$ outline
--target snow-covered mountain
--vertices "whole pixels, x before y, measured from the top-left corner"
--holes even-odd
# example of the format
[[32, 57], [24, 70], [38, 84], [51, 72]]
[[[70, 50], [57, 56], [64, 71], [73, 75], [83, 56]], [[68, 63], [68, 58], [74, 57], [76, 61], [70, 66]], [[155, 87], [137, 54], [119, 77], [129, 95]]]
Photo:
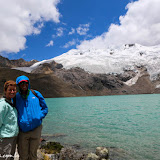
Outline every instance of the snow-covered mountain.
[[138, 73], [138, 71], [137, 67], [141, 66], [145, 67], [150, 75], [150, 79], [153, 80], [157, 78], [158, 74], [160, 74], [160, 45], [156, 46], [149, 46], [151, 47], [144, 46], [137, 44], [126, 44], [128, 45], [124, 45], [119, 48], [97, 49], [81, 50], [73, 49], [57, 57], [51, 59], [38, 62], [34, 64], [30, 67], [24, 67], [18, 68], [16, 69], [22, 70], [26, 72], [30, 72], [35, 69], [40, 65], [44, 63], [49, 63], [53, 61], [53, 60], [58, 63], [62, 64], [64, 68], [68, 69], [76, 67], [79, 67], [90, 73], [98, 73], [107, 74], [109, 73], [118, 74], [122, 73], [127, 70], [131, 70]]

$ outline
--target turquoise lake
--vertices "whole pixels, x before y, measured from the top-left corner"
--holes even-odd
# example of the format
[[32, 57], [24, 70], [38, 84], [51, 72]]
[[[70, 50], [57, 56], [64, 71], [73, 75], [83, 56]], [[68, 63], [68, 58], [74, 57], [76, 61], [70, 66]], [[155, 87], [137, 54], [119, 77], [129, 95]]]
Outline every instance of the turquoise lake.
[[43, 134], [55, 134], [66, 135], [52, 139], [55, 141], [57, 141], [63, 144], [67, 144], [72, 145], [77, 144], [84, 148], [94, 151], [96, 147], [101, 146], [114, 147], [122, 149], [131, 155], [132, 159], [139, 160], [160, 160], [160, 94], [148, 94], [144, 95], [131, 95], [109, 96], [84, 97], [62, 98], [49, 98], [45, 99], [49, 109], [49, 112], [43, 122]]

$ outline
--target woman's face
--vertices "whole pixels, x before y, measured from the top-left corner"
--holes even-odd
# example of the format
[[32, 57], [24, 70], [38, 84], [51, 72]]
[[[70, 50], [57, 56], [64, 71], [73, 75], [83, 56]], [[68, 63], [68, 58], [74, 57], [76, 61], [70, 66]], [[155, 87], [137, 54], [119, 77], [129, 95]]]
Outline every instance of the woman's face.
[[16, 86], [8, 86], [7, 91], [6, 89], [5, 94], [6, 98], [10, 100], [10, 99], [15, 97], [16, 93]]

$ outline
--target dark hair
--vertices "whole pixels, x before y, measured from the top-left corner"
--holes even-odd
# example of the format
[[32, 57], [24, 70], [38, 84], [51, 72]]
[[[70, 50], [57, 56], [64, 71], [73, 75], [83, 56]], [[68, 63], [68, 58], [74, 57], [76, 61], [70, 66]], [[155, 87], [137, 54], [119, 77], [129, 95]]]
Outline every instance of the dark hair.
[[15, 86], [16, 88], [16, 82], [12, 80], [8, 80], [10, 81], [5, 82], [4, 87], [4, 91], [7, 91], [7, 88], [10, 86]]

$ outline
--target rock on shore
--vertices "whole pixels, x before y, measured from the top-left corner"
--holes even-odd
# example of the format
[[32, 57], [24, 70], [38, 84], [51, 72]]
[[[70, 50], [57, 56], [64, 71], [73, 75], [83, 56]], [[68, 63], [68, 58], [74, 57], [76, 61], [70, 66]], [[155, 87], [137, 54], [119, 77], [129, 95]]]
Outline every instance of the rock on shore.
[[95, 153], [87, 151], [82, 150], [78, 147], [74, 146], [62, 146], [60, 143], [56, 142], [45, 142], [47, 143], [43, 143], [38, 152], [38, 160], [129, 160], [133, 159], [130, 154], [123, 150], [118, 148], [112, 147], [98, 147], [95, 149]]

